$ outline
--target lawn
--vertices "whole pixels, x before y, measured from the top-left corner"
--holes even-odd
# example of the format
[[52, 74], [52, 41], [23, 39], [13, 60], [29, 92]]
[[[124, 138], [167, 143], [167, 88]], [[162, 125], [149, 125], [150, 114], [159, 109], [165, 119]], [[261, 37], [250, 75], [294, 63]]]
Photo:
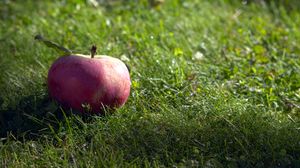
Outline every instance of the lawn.
[[[156, 6], [145, 0], [114, 1], [79, 0], [61, 1], [5, 0], [0, 3], [0, 167], [233, 167], [300, 167], [300, 14], [297, 0], [277, 2], [225, 0], [210, 1], [206, 0], [168, 0]], [[63, 108], [48, 96], [46, 79], [48, 70], [53, 62], [61, 55], [56, 51], [43, 45], [33, 38], [37, 33], [78, 53], [89, 54], [89, 48], [96, 43], [99, 53], [114, 56], [124, 61], [131, 68], [131, 93], [127, 103], [121, 108], [114, 111], [107, 109], [107, 115], [81, 115], [70, 109]]]

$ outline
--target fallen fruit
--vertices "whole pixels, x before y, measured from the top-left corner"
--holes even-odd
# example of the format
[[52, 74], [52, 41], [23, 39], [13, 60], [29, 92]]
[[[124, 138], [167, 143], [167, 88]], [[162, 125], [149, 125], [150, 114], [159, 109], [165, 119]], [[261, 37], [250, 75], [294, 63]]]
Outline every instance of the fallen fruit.
[[121, 60], [109, 56], [99, 55], [95, 55], [97, 49], [93, 46], [91, 50], [91, 55], [71, 54], [58, 58], [52, 65], [48, 73], [48, 88], [50, 96], [59, 102], [64, 106], [78, 110], [82, 112], [88, 111], [92, 113], [102, 113], [105, 106], [112, 108], [121, 107], [127, 100], [130, 93], [130, 77], [129, 72], [125, 64]]

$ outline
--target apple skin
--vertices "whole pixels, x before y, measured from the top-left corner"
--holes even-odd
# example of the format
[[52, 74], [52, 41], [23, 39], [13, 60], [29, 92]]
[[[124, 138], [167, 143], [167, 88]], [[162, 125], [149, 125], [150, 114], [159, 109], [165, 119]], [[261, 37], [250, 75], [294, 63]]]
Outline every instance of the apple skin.
[[87, 103], [90, 107], [90, 113], [103, 113], [103, 105], [112, 108], [121, 107], [127, 100], [130, 93], [130, 77], [129, 72], [125, 64], [121, 60], [109, 56], [97, 55], [92, 59], [90, 56], [77, 54], [75, 55], [63, 56], [56, 60], [52, 65], [48, 73], [48, 88], [50, 96], [66, 107], [75, 109], [84, 112], [82, 105]]

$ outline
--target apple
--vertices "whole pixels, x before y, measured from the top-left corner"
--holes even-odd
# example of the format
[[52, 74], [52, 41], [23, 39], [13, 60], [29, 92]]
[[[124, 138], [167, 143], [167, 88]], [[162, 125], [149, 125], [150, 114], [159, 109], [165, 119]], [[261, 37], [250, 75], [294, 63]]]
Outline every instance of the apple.
[[91, 50], [91, 55], [73, 54], [66, 55], [59, 58], [54, 62], [49, 70], [47, 83], [50, 96], [66, 107], [78, 110], [82, 112], [88, 111], [92, 113], [103, 113], [103, 107], [115, 108], [120, 107], [127, 101], [130, 93], [130, 75], [126, 65], [120, 60], [111, 56], [99, 55], [95, 55], [96, 51], [96, 47], [94, 45]]

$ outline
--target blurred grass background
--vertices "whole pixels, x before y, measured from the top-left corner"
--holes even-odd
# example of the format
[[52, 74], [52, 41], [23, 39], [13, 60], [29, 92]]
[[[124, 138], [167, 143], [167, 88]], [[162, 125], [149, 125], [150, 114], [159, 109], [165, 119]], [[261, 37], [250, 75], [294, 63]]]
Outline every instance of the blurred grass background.
[[[21, 1], [5, 0], [0, 2], [0, 123], [1, 140], [0, 145], [0, 164], [5, 167], [130, 167], [293, 167], [300, 166], [300, 136], [299, 132], [300, 92], [299, 25], [300, 21], [299, 4], [298, 0], [266, 1], [259, 0], [249, 1], [230, 1], [226, 0], [210, 1], [200, 0], [194, 1], [168, 0], [156, 5], [152, 2], [144, 0], [114, 1], [81, 0], [59, 1]], [[107, 116], [89, 116], [73, 115], [70, 110], [62, 108], [48, 97], [46, 84], [47, 72], [53, 61], [59, 57], [56, 52], [37, 43], [33, 38], [36, 34], [40, 34], [79, 53], [88, 54], [90, 46], [95, 43], [98, 47], [98, 53], [111, 55], [121, 59], [131, 67], [132, 89], [129, 100], [124, 107]]]

